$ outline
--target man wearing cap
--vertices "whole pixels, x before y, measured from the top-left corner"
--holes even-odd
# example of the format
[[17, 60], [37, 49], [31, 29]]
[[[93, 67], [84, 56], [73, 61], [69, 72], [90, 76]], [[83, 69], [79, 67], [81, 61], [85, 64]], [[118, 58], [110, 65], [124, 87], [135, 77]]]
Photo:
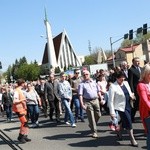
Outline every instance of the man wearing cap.
[[78, 91], [80, 101], [82, 108], [86, 110], [89, 123], [89, 126], [92, 132], [92, 136], [93, 138], [97, 138], [98, 137], [97, 132], [97, 124], [99, 119], [101, 115], [99, 102], [99, 98], [101, 101], [101, 96], [100, 89], [96, 82], [93, 81], [90, 77], [90, 72], [87, 70], [86, 69], [83, 73], [83, 81], [79, 84]]

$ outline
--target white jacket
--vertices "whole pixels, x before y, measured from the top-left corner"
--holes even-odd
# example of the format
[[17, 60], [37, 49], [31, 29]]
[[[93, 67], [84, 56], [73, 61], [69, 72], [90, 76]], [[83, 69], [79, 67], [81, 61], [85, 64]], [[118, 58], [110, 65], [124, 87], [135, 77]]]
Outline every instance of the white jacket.
[[[110, 115], [115, 115], [115, 110], [118, 110], [124, 112], [125, 110], [126, 103], [126, 99], [124, 93], [121, 88], [119, 84], [118, 85], [117, 81], [115, 82], [114, 83], [110, 85], [109, 90], [109, 95], [108, 104], [110, 112]], [[123, 81], [123, 83], [127, 89], [129, 93], [130, 97], [132, 94], [132, 93], [129, 85], [127, 81]]]

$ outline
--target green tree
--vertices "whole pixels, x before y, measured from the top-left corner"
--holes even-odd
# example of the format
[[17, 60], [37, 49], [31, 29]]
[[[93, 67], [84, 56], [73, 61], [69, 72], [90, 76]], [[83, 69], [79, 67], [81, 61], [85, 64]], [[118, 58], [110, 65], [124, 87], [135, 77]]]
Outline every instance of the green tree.
[[146, 42], [146, 39], [147, 41], [150, 37], [150, 31], [148, 31], [147, 34], [143, 35], [142, 33], [136, 34], [136, 36], [135, 41], [139, 44]]
[[88, 65], [95, 64], [95, 63], [94, 59], [92, 55], [87, 55], [89, 56], [85, 56], [85, 60], [83, 64], [84, 65]]
[[[35, 59], [34, 61], [35, 62], [33, 63], [38, 65], [38, 63]], [[32, 62], [31, 61], [31, 63], [32, 63]]]
[[7, 75], [7, 82], [10, 82], [8, 83], [12, 82], [11, 79], [12, 76], [13, 78], [12, 73], [12, 69], [11, 65], [9, 65], [7, 70], [5, 74], [6, 77]]
[[40, 67], [40, 75], [47, 75], [48, 73], [48, 68], [42, 65]]
[[24, 57], [20, 58], [19, 62], [19, 66], [21, 66], [23, 64], [27, 64], [27, 60], [25, 56], [22, 56]]
[[34, 63], [30, 62], [32, 63], [28, 64], [26, 59], [27, 58], [23, 57], [19, 59], [19, 62], [16, 58], [14, 65], [13, 63], [12, 66], [10, 65], [7, 70], [5, 74], [6, 74], [7, 82], [9, 82], [10, 84], [11, 80], [11, 75], [15, 81], [16, 80], [19, 78], [22, 78], [26, 80], [30, 80], [28, 81], [34, 80], [38, 78], [40, 74], [40, 66], [38, 66], [38, 64], [36, 60], [35, 59]]
[[60, 73], [61, 71], [59, 67], [56, 67], [55, 69], [55, 73]]
[[101, 49], [100, 47], [96, 47], [92, 52], [91, 55], [89, 55], [85, 56], [85, 60], [83, 64], [84, 65], [86, 65], [97, 64], [98, 52], [102, 50]]
[[68, 70], [67, 69], [66, 64], [64, 67], [64, 71]]
[[29, 81], [32, 81], [38, 78], [40, 74], [40, 67], [36, 64], [31, 63], [33, 64], [28, 64], [24, 63], [26, 64], [22, 64], [17, 71], [17, 73], [16, 73], [18, 77], [18, 78], [22, 78]]
[[132, 42], [133, 41], [127, 39], [123, 40], [123, 42], [121, 44], [121, 48], [128, 47], [130, 47], [132, 43]]

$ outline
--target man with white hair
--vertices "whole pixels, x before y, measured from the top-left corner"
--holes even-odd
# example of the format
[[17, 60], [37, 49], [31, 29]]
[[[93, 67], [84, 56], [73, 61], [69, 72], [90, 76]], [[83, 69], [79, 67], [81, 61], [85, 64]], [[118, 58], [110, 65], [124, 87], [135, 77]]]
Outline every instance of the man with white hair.
[[78, 91], [80, 101], [81, 105], [82, 108], [86, 110], [87, 115], [89, 123], [89, 126], [92, 132], [92, 136], [93, 138], [97, 138], [98, 137], [97, 132], [97, 124], [99, 119], [101, 115], [100, 111], [99, 98], [101, 101], [101, 96], [100, 89], [96, 82], [93, 81], [90, 77], [90, 72], [87, 70], [86, 69], [83, 73], [83, 81], [79, 84]]
[[125, 77], [125, 80], [128, 81], [128, 63], [126, 61], [122, 61], [120, 65], [121, 67], [121, 69]]

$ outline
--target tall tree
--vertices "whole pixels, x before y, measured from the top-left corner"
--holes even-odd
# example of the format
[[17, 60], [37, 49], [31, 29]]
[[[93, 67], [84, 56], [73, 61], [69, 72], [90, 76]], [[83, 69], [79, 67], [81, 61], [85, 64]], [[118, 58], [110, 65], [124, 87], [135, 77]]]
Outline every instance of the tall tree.
[[32, 64], [28, 64], [24, 63], [24, 64], [20, 66], [16, 73], [18, 77], [18, 78], [22, 78], [29, 81], [32, 81], [38, 78], [40, 74], [40, 68], [37, 64], [33, 64], [32, 62]]

